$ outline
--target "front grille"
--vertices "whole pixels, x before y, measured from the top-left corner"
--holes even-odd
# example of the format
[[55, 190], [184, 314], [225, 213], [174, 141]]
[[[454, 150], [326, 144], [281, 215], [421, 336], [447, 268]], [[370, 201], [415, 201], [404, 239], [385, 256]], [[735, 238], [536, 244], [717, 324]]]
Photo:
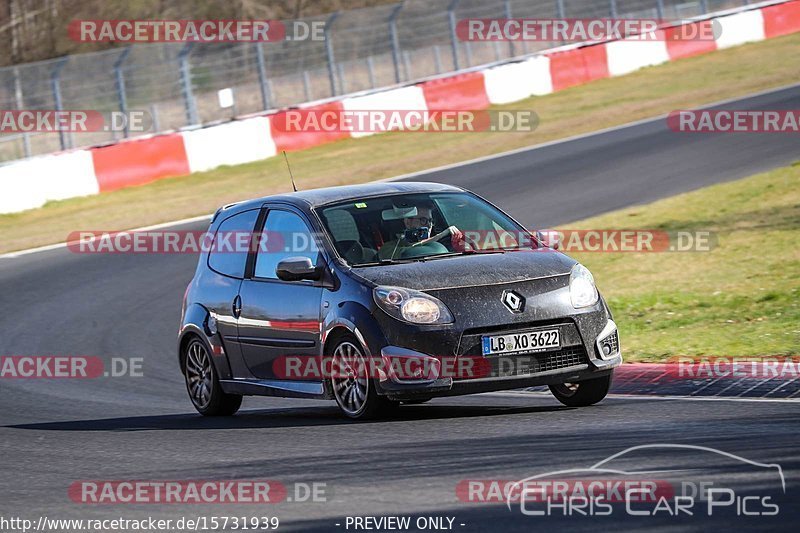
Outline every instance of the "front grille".
[[457, 352], [459, 355], [470, 356], [482, 356], [482, 337], [485, 335], [494, 335], [528, 331], [533, 331], [541, 329], [550, 329], [557, 328], [560, 332], [562, 348], [583, 344], [576, 326], [573, 322], [567, 322], [561, 321], [527, 323], [523, 324], [509, 324], [501, 326], [497, 326], [481, 328], [477, 328], [465, 330], [461, 338]]
[[565, 347], [557, 351], [518, 355], [485, 356], [484, 360], [488, 365], [489, 375], [477, 375], [476, 377], [488, 377], [499, 378], [537, 374], [550, 371], [573, 367], [586, 364], [588, 360], [585, 349], [582, 345]]

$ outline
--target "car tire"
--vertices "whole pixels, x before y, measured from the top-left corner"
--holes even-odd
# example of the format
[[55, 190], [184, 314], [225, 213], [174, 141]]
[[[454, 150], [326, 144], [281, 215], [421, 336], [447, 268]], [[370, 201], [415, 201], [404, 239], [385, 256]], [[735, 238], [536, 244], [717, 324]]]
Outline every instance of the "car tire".
[[[336, 372], [330, 378], [330, 386], [337, 404], [344, 415], [355, 420], [365, 420], [383, 417], [393, 412], [400, 403], [377, 394], [377, 382], [369, 376], [367, 371], [363, 377], [358, 377], [358, 371], [354, 370], [351, 376], [343, 376]], [[357, 367], [360, 363], [362, 369], [368, 368], [366, 364], [366, 358], [357, 339], [349, 335], [342, 335], [335, 339], [326, 355], [332, 358], [332, 369]]]
[[559, 402], [570, 407], [582, 407], [596, 404], [605, 398], [611, 386], [613, 373], [609, 373], [608, 375], [578, 382], [552, 385], [549, 386], [551, 392]]
[[205, 416], [229, 416], [235, 414], [240, 407], [243, 399], [241, 395], [228, 394], [223, 391], [220, 384], [210, 355], [206, 346], [200, 339], [195, 337], [186, 346], [182, 354], [182, 366], [188, 393], [193, 405], [198, 412]]

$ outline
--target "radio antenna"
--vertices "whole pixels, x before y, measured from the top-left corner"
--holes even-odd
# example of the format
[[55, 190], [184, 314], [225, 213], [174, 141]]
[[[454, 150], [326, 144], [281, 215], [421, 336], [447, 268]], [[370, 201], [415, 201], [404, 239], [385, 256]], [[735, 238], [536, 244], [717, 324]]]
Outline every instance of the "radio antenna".
[[282, 152], [286, 163], [293, 189], [294, 192], [297, 192], [297, 190], [293, 177], [292, 171], [289, 162], [288, 157], [285, 150]]

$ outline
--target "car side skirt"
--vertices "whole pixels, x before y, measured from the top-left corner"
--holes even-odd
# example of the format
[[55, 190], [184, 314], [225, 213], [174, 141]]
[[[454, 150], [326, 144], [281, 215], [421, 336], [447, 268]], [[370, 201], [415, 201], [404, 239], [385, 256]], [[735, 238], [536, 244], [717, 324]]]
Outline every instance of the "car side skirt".
[[295, 398], [320, 399], [329, 399], [330, 397], [326, 392], [323, 383], [319, 381], [299, 381], [265, 380], [232, 379], [230, 380], [220, 380], [220, 384], [224, 392], [230, 394], [264, 396]]

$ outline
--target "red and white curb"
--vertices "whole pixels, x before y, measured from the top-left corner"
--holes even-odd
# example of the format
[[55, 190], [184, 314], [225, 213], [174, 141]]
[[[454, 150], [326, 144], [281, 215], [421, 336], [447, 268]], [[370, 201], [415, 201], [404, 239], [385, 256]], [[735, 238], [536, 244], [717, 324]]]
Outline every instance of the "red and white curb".
[[[675, 42], [665, 39], [654, 41], [623, 40], [562, 47], [532, 57], [478, 70], [456, 74], [407, 86], [348, 96], [336, 101], [305, 104], [301, 108], [319, 111], [378, 110], [482, 110], [493, 104], [505, 104], [587, 83], [599, 79], [628, 74], [642, 68], [738, 45], [767, 39], [800, 31], [800, 0], [767, 2], [721, 13], [714, 17], [723, 29], [718, 41]], [[36, 157], [0, 166], [0, 214], [18, 212], [39, 207], [50, 201], [97, 194], [177, 176], [266, 159], [281, 152], [302, 150], [344, 138], [365, 136], [372, 133], [330, 132], [285, 132], [276, 127], [282, 111], [266, 115], [249, 117], [209, 127], [142, 137], [104, 146]], [[677, 30], [665, 27], [657, 31], [667, 33]]]

